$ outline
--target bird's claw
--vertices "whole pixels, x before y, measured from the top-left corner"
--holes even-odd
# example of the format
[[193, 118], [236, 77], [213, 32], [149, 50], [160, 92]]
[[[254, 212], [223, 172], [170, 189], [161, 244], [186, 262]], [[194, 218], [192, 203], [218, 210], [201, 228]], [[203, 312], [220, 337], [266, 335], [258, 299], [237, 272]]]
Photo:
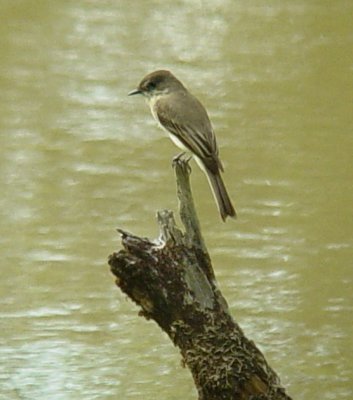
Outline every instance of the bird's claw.
[[173, 163], [177, 163], [179, 161], [183, 159], [186, 154], [185, 152], [182, 152], [173, 157]]
[[183, 152], [182, 152], [177, 155], [173, 157], [172, 163], [173, 167], [175, 167], [177, 163], [185, 168], [186, 168], [189, 174], [191, 173], [191, 166], [190, 168], [189, 161], [191, 160], [192, 156]]

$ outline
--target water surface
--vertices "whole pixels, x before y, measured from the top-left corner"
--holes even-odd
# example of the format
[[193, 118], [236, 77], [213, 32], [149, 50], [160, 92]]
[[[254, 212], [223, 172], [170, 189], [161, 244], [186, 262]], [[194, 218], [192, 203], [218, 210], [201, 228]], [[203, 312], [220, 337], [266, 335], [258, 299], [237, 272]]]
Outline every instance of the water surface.
[[1, 298], [0, 399], [156, 399], [196, 399], [191, 374], [180, 366], [180, 355], [154, 323], [137, 317], [138, 309], [117, 290], [106, 262], [107, 256], [120, 246], [116, 226], [152, 238], [158, 235], [154, 212], [163, 208], [177, 209], [174, 176], [169, 163], [178, 150], [155, 125], [143, 100], [126, 96], [146, 73], [158, 68], [169, 68], [205, 103], [215, 128], [225, 169], [225, 181], [238, 210], [239, 220], [221, 223], [205, 178], [195, 165], [191, 177], [195, 201], [218, 281], [235, 317], [249, 338], [254, 339], [294, 399], [349, 399], [353, 397], [352, 374], [352, 267], [353, 221], [352, 113], [353, 73], [351, 16], [353, 7], [350, 1], [331, 2], [283, 1], [259, 2], [211, 1], [99, 1], [34, 2], [17, 0], [0, 3], [0, 183], [3, 191], [0, 200]]

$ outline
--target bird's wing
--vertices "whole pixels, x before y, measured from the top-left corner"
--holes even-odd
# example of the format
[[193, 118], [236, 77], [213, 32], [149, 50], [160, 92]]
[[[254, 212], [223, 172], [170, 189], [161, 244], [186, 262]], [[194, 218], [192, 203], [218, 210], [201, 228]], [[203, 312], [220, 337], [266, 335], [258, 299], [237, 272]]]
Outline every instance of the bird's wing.
[[208, 169], [213, 170], [223, 169], [220, 161], [218, 157], [218, 149], [215, 141], [215, 137], [210, 124], [207, 127], [194, 123], [192, 127], [190, 124], [185, 123], [186, 118], [179, 117], [179, 115], [175, 115], [175, 111], [171, 110], [166, 107], [156, 107], [155, 111], [159, 121], [162, 126], [173, 135], [192, 153], [202, 160], [202, 161]]

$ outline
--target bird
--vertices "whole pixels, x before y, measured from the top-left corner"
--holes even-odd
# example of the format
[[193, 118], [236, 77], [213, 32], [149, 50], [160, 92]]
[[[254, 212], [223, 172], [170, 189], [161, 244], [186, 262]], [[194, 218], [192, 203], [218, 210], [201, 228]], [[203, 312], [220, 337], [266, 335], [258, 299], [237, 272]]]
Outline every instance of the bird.
[[180, 80], [167, 70], [157, 70], [146, 75], [135, 89], [128, 93], [128, 96], [142, 94], [149, 104], [152, 115], [157, 122], [169, 135], [172, 141], [182, 150], [191, 154], [203, 172], [206, 174], [221, 217], [224, 222], [228, 216], [236, 218], [236, 212], [225, 186], [221, 174], [224, 170], [220, 157], [215, 134], [206, 109], [196, 97], [190, 93]]

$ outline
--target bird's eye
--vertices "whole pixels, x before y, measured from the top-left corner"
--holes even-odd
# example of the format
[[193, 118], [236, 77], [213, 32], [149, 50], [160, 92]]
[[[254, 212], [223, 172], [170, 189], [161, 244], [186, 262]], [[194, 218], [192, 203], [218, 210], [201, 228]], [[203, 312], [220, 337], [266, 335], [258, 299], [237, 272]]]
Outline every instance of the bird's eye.
[[148, 88], [148, 90], [152, 90], [156, 88], [156, 83], [151, 81], [152, 82], [149, 82], [147, 86]]

